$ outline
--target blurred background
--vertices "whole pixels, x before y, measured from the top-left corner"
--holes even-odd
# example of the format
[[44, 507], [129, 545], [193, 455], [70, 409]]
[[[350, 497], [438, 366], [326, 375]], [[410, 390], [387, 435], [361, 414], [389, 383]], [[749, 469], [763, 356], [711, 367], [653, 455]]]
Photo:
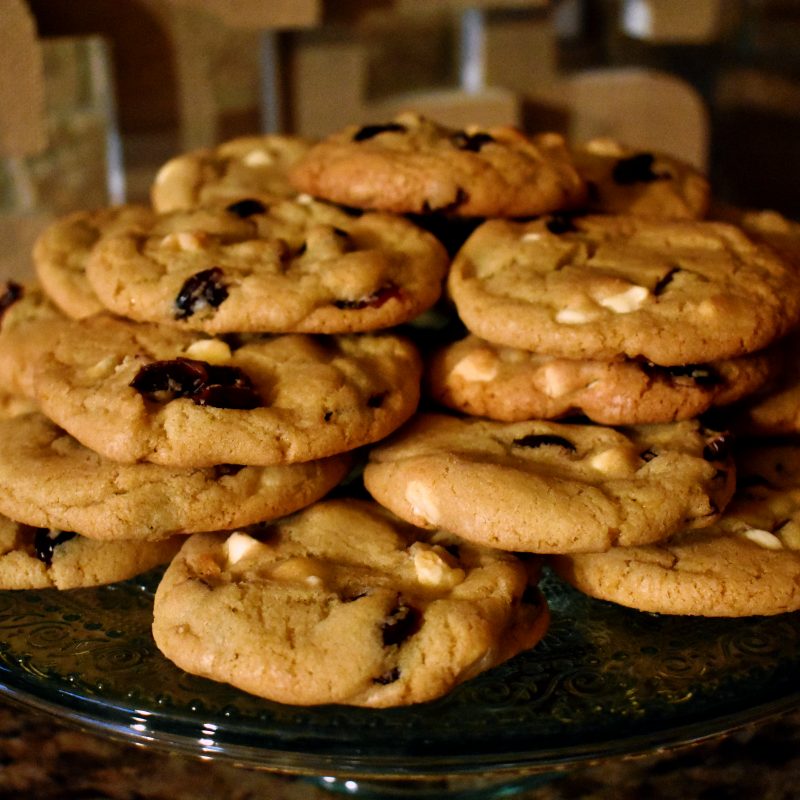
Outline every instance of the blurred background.
[[290, 0], [4, 0], [0, 10], [0, 231], [8, 243], [0, 263], [5, 272], [22, 270], [31, 240], [47, 220], [66, 211], [126, 201], [146, 201], [155, 172], [170, 156], [253, 132], [290, 132], [317, 138], [352, 122], [383, 121], [401, 109], [414, 108], [448, 124], [516, 124], [529, 131], [560, 130], [573, 141], [611, 135], [630, 145], [672, 153], [708, 171], [717, 200], [751, 207], [770, 208], [800, 219], [800, 2], [793, 0]]

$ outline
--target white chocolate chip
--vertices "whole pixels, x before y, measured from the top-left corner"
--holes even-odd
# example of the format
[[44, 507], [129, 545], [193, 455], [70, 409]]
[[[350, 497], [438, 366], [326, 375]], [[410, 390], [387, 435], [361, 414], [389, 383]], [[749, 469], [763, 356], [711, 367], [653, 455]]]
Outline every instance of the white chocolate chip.
[[204, 248], [204, 241], [206, 237], [200, 232], [180, 231], [178, 232], [172, 232], [164, 236], [161, 242], [162, 246], [168, 248], [175, 249], [186, 252], [201, 252]]
[[545, 395], [552, 398], [562, 397], [581, 387], [585, 384], [574, 368], [561, 363], [548, 363], [540, 370], [541, 382], [537, 381]]
[[800, 550], [800, 524], [794, 520], [790, 520], [778, 529], [776, 534], [786, 548], [792, 550]]
[[771, 532], [760, 529], [750, 528], [739, 533], [739, 535], [760, 546], [766, 549], [773, 550], [779, 550], [783, 549], [783, 545], [780, 539]]
[[574, 309], [565, 308], [558, 311], [555, 318], [557, 323], [574, 325], [575, 324], [583, 324], [588, 322], [592, 319], [587, 313]]
[[268, 151], [261, 149], [255, 149], [243, 156], [242, 163], [248, 166], [264, 166], [272, 164], [274, 160], [273, 156]]
[[188, 357], [195, 359], [204, 361], [210, 364], [219, 365], [228, 363], [231, 359], [231, 351], [229, 345], [221, 339], [202, 339], [194, 342], [186, 348], [185, 353]]
[[311, 204], [315, 201], [312, 195], [305, 193], [300, 193], [295, 197], [295, 201], [300, 204], [306, 205]]
[[99, 361], [94, 365], [86, 370], [86, 377], [92, 380], [100, 380], [110, 376], [115, 370], [117, 366], [117, 359], [113, 356], [109, 355]]
[[521, 242], [532, 242], [541, 240], [543, 236], [542, 232], [532, 231], [524, 234], [521, 238]]
[[314, 558], [300, 556], [289, 558], [277, 564], [270, 572], [270, 577], [280, 580], [304, 582], [315, 587], [321, 585], [323, 578], [323, 564]]
[[489, 350], [477, 350], [462, 358], [451, 371], [451, 375], [459, 377], [470, 382], [487, 382], [495, 378], [498, 372], [497, 360]]
[[262, 545], [262, 543], [247, 534], [238, 531], [231, 534], [226, 541], [224, 546], [228, 565], [232, 565], [238, 562], [254, 549]]
[[421, 542], [416, 542], [410, 547], [417, 579], [422, 585], [430, 588], [449, 589], [463, 582], [465, 578], [465, 571], [459, 567], [451, 567], [437, 550]]
[[626, 477], [636, 472], [639, 462], [638, 454], [630, 447], [624, 446], [617, 446], [600, 452], [592, 456], [590, 460], [590, 466], [610, 477]]
[[410, 505], [413, 514], [421, 518], [432, 525], [437, 525], [440, 518], [440, 512], [432, 498], [429, 489], [420, 481], [413, 480], [408, 483], [405, 494], [405, 499]]
[[629, 313], [640, 308], [649, 295], [648, 289], [642, 286], [634, 285], [626, 291], [600, 299], [599, 304], [617, 313]]

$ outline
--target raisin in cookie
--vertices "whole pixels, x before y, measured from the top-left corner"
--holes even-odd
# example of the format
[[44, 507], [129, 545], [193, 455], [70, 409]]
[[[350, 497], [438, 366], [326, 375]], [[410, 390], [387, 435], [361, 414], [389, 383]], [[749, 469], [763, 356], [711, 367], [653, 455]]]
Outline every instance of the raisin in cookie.
[[513, 217], [528, 216], [578, 205], [584, 200], [585, 187], [574, 166], [563, 137], [553, 132], [529, 137], [511, 127], [453, 130], [413, 113], [407, 113], [384, 125], [350, 126], [315, 145], [289, 172], [290, 180], [299, 191], [352, 207], [416, 214], [444, 213], [456, 217]]
[[418, 402], [421, 365], [417, 349], [402, 337], [387, 335], [316, 337], [297, 335], [210, 339], [197, 334], [98, 315], [83, 320], [43, 323], [42, 337], [51, 343], [33, 362], [35, 397], [44, 413], [86, 446], [108, 458], [122, 462], [147, 461], [174, 466], [195, 467], [222, 464], [268, 465], [312, 460], [351, 450], [386, 436], [411, 416]]
[[634, 149], [609, 138], [596, 138], [572, 150], [577, 170], [587, 183], [587, 209], [600, 213], [625, 214], [667, 219], [701, 219], [707, 215], [710, 203], [710, 185], [706, 176], [686, 162], [666, 154]]
[[444, 406], [468, 414], [509, 422], [533, 419], [552, 419], [581, 414], [598, 423], [609, 425], [642, 424], [690, 419], [711, 408], [732, 403], [757, 391], [778, 373], [783, 363], [782, 351], [776, 349], [712, 363], [662, 367], [640, 360], [605, 361], [565, 359], [493, 344], [471, 335], [433, 352], [427, 367], [426, 393]]
[[148, 224], [152, 218], [152, 211], [145, 206], [125, 205], [110, 208], [74, 212], [58, 219], [45, 229], [35, 242], [33, 250], [33, 260], [39, 282], [50, 299], [67, 315], [74, 318], [81, 318], [102, 311], [104, 307], [95, 294], [86, 277], [86, 264], [93, 248], [102, 236]]
[[717, 523], [703, 530], [682, 532], [664, 543], [644, 547], [622, 548], [602, 554], [579, 554], [554, 558], [554, 567], [564, 579], [589, 595], [646, 611], [673, 614], [730, 617], [777, 614], [800, 609], [800, 447], [788, 445], [773, 447], [752, 447], [738, 454], [739, 484], [734, 498]]
[[352, 216], [326, 203], [286, 200], [269, 203], [250, 198], [223, 208], [178, 212], [157, 216], [148, 228], [137, 226], [125, 233], [107, 237], [94, 248], [86, 273], [99, 298], [113, 312], [134, 319], [211, 332], [345, 333], [386, 328], [408, 321], [437, 302], [449, 260], [445, 250], [435, 237], [402, 218], [385, 214]]
[[374, 498], [402, 518], [422, 527], [441, 527], [474, 542], [506, 550], [545, 553], [602, 551], [612, 547], [659, 541], [686, 527], [711, 525], [733, 493], [734, 472], [724, 436], [703, 429], [696, 421], [615, 429], [593, 425], [571, 425], [540, 421], [509, 423], [420, 414], [392, 439], [373, 448], [364, 473], [364, 484]]
[[175, 537], [155, 542], [120, 541], [116, 542], [100, 542], [77, 535], [73, 532], [31, 527], [0, 516], [0, 589], [39, 589], [54, 588], [63, 590], [96, 586], [128, 579], [169, 561], [179, 549], [184, 537]]
[[406, 705], [434, 699], [464, 681], [534, 645], [545, 632], [549, 616], [542, 596], [530, 584], [528, 566], [514, 557], [457, 540], [454, 536], [420, 531], [366, 501], [344, 500], [320, 503], [286, 519], [245, 532], [197, 534], [190, 537], [163, 577], [155, 595], [153, 633], [160, 651], [185, 671], [232, 684], [247, 692], [286, 704], [305, 705], [334, 703], [374, 707]]
[[705, 363], [760, 350], [792, 329], [800, 318], [800, 273], [771, 248], [752, 239], [735, 226], [717, 222], [652, 220], [630, 216], [594, 215], [583, 217], [546, 217], [525, 224], [491, 219], [476, 230], [455, 258], [449, 277], [449, 291], [464, 323], [471, 332], [494, 343], [570, 358], [609, 360], [640, 357], [664, 366]]
[[39, 413], [0, 421], [0, 513], [33, 526], [73, 531], [90, 538], [104, 540], [154, 540], [167, 538], [173, 534], [233, 528], [283, 516], [316, 501], [346, 476], [350, 459], [343, 455], [322, 460], [269, 467], [249, 467], [227, 464], [204, 468], [173, 468], [150, 463], [118, 464], [90, 451]]
[[288, 169], [305, 154], [311, 143], [301, 137], [275, 134], [262, 135], [237, 137], [211, 148], [200, 149], [179, 155], [166, 162], [157, 172], [150, 194], [152, 206], [159, 212], [189, 209], [215, 202], [231, 202], [254, 194], [288, 198], [295, 193], [287, 178]]

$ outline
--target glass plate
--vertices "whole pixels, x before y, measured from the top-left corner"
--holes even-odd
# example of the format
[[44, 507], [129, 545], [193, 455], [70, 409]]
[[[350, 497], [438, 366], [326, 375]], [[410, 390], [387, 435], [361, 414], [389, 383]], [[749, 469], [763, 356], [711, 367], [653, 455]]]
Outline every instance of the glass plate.
[[93, 590], [0, 592], [0, 686], [10, 698], [50, 711], [65, 720], [120, 738], [193, 755], [227, 758], [248, 766], [303, 775], [350, 775], [370, 779], [465, 777], [545, 772], [587, 761], [694, 742], [798, 706], [797, 676], [800, 672], [800, 613], [738, 620], [680, 618], [641, 613], [584, 597], [547, 573], [542, 584], [552, 610], [552, 627], [538, 647], [459, 687], [443, 699], [427, 704], [384, 711], [334, 706], [302, 708], [268, 702], [180, 671], [159, 654], [150, 635], [152, 595], [160, 574], [155, 571], [139, 579]]

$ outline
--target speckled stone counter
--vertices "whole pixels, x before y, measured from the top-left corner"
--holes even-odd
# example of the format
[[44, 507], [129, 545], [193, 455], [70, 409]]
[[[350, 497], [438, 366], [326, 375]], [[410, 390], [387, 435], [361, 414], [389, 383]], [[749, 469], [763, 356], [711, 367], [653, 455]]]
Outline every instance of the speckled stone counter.
[[[0, 798], [100, 800], [187, 800], [214, 798], [230, 800], [322, 800], [338, 796], [314, 786], [306, 780], [243, 769], [227, 763], [203, 761], [148, 750], [63, 726], [46, 715], [0, 702]], [[625, 760], [620, 759], [572, 771], [517, 796], [529, 800], [627, 800], [668, 800], [744, 798], [774, 800], [800, 797], [800, 711], [717, 739], [671, 752]]]

